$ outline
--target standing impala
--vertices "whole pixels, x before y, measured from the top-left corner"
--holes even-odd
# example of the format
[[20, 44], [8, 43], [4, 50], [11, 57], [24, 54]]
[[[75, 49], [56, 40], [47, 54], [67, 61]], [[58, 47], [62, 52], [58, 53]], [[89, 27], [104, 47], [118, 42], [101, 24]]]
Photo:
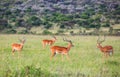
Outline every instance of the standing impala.
[[19, 51], [19, 53], [22, 49], [24, 45], [25, 41], [25, 39], [21, 40], [21, 39], [18, 40], [22, 43], [18, 44], [19, 43], [13, 43], [12, 46], [12, 52], [14, 56], [14, 52], [16, 51]]
[[101, 50], [99, 51], [103, 52], [105, 57], [112, 55], [113, 55], [113, 47], [108, 45], [103, 47], [101, 44], [101, 43], [105, 41], [105, 35], [104, 38], [102, 41], [99, 41], [99, 36], [97, 42], [97, 47]]
[[[53, 56], [54, 57], [56, 54], [57, 53], [59, 53], [63, 55], [61, 56], [66, 55], [69, 60], [69, 58], [68, 53], [71, 47], [73, 47], [72, 41], [70, 40], [62, 39], [67, 42], [68, 42], [68, 46], [67, 47], [57, 46], [52, 46], [51, 49], [51, 60]], [[63, 58], [62, 59], [63, 61]]]
[[51, 45], [52, 46], [55, 42], [57, 40], [55, 36], [51, 36], [54, 38], [51, 40], [46, 39], [42, 40], [43, 48], [47, 45]]

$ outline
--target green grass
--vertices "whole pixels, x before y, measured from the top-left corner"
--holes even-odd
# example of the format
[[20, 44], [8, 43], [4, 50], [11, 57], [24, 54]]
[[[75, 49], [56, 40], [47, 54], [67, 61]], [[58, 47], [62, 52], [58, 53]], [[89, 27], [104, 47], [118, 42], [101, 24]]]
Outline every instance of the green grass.
[[[58, 54], [54, 57], [52, 61], [50, 59], [50, 55], [51, 53], [48, 45], [45, 49], [42, 48], [42, 44], [41, 43], [42, 39], [51, 39], [51, 36], [47, 36], [31, 35], [0, 35], [0, 77], [120, 77], [120, 53], [120, 37], [111, 36], [107, 36], [106, 39], [106, 41], [102, 44], [103, 46], [108, 45], [112, 45], [114, 49], [114, 54], [113, 56], [106, 59], [103, 59], [103, 54], [99, 51], [101, 50], [97, 49], [96, 44], [97, 37], [95, 36], [64, 36], [65, 37], [72, 40], [74, 45], [74, 47], [69, 51], [70, 61], [67, 60], [66, 56], [64, 56], [63, 62], [60, 54]], [[15, 54], [13, 57], [11, 50], [11, 44], [17, 42], [19, 42], [18, 39], [24, 37], [26, 38], [26, 42], [19, 58], [18, 57], [18, 52], [15, 52]], [[67, 46], [67, 43], [62, 40], [62, 38], [63, 36], [56, 36], [58, 40], [56, 41], [55, 45], [66, 46]]]

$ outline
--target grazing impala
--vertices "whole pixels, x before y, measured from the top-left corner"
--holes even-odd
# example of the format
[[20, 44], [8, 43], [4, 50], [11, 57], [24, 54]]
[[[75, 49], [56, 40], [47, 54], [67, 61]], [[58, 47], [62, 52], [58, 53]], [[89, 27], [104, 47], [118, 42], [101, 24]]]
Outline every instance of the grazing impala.
[[46, 39], [42, 40], [43, 48], [47, 45], [51, 45], [52, 46], [55, 42], [57, 40], [55, 36], [51, 36], [54, 38], [51, 40]]
[[109, 46], [104, 46], [104, 47], [100, 44], [105, 41], [105, 35], [104, 38], [102, 41], [99, 41], [99, 36], [97, 42], [97, 47], [101, 50], [99, 51], [103, 52], [105, 57], [112, 55], [113, 55], [113, 47], [108, 45]]
[[[59, 53], [63, 55], [61, 56], [66, 55], [69, 60], [69, 58], [68, 53], [71, 47], [73, 47], [72, 41], [70, 40], [62, 39], [67, 42], [68, 42], [68, 46], [67, 47], [57, 46], [52, 46], [51, 49], [51, 54], [52, 52], [51, 57], [52, 60], [52, 56], [53, 57], [57, 54], [55, 53]], [[63, 59], [62, 58], [62, 60], [63, 60]]]
[[24, 45], [25, 41], [25, 39], [21, 40], [21, 39], [18, 40], [22, 43], [18, 44], [19, 43], [13, 43], [12, 46], [12, 52], [14, 56], [14, 52], [16, 51], [19, 51], [19, 53], [22, 49]]

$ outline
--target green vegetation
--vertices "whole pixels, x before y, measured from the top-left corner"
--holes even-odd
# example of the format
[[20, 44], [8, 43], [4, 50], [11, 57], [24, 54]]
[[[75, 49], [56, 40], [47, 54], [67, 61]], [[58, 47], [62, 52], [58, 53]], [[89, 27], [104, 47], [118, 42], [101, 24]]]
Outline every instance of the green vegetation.
[[[50, 36], [30, 35], [0, 35], [0, 77], [119, 77], [120, 75], [120, 59], [119, 61], [120, 57], [120, 37], [112, 36], [107, 36], [105, 42], [101, 44], [104, 46], [107, 45], [112, 45], [114, 49], [114, 55], [108, 58], [103, 58], [103, 52], [102, 54], [98, 48], [97, 50], [96, 44], [97, 36], [56, 36], [57, 38], [57, 42], [56, 40], [55, 45], [63, 46], [67, 46], [67, 42], [63, 41], [62, 38], [63, 37], [68, 38], [66, 39], [71, 39], [74, 45], [73, 49], [72, 47], [69, 53], [70, 59], [72, 61], [68, 61], [65, 55], [63, 58], [64, 58], [62, 62], [61, 56], [62, 55], [58, 54], [52, 59], [54, 60], [50, 60], [50, 55], [51, 53], [48, 45], [44, 50], [42, 47], [41, 41], [44, 39], [52, 39], [52, 37]], [[18, 57], [19, 52], [15, 52], [15, 54], [13, 57], [11, 50], [11, 44], [14, 43], [18, 42], [19, 43], [18, 39], [24, 37], [26, 38], [26, 42], [23, 49], [20, 54], [20, 57]]]
[[[21, 4], [25, 2], [24, 0], [19, 1], [15, 0], [10, 1], [6, 0], [1, 0], [0, 11], [1, 12], [0, 17], [0, 32], [3, 33], [14, 33], [23, 34], [32, 33], [31, 30], [34, 27], [41, 27], [42, 29], [43, 35], [44, 33], [44, 29], [52, 29], [57, 30], [53, 28], [56, 27], [58, 27], [60, 29], [76, 29], [85, 28], [86, 30], [90, 29], [94, 29], [92, 28], [99, 30], [103, 27], [110, 28], [114, 26], [112, 25], [118, 24], [119, 26], [120, 22], [119, 20], [120, 18], [120, 6], [117, 4], [112, 4], [111, 7], [113, 9], [109, 9], [108, 6], [109, 3], [107, 4], [101, 3], [103, 4], [95, 4], [89, 3], [84, 5], [84, 9], [82, 9], [83, 11], [75, 13], [71, 13], [65, 14], [61, 12], [59, 7], [57, 10], [59, 9], [59, 11], [51, 12], [47, 9], [43, 9], [46, 11], [42, 13], [42, 14], [36, 11], [30, 7], [23, 11], [19, 9], [11, 9], [16, 7], [13, 5], [20, 4]], [[22, 27], [26, 28], [26, 31], [22, 32], [18, 32], [17, 29], [20, 27]], [[111, 31], [108, 31], [107, 34], [115, 35], [119, 34], [119, 30], [116, 32], [111, 33]], [[92, 32], [91, 32], [90, 34], [96, 34]], [[58, 24], [59, 25], [54, 25], [54, 24]], [[55, 7], [54, 10], [56, 10]], [[60, 34], [58, 33], [57, 33], [55, 34]], [[106, 2], [110, 2], [108, 1], [107, 1]], [[56, 7], [58, 7], [57, 5]], [[42, 34], [41, 32], [40, 34]], [[68, 4], [69, 6], [69, 3]], [[76, 26], [77, 25], [79, 26]]]

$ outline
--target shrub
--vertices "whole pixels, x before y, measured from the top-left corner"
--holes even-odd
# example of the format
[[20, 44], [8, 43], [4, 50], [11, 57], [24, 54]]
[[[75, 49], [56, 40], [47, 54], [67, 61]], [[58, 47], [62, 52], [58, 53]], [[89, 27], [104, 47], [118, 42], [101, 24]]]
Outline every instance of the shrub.
[[57, 32], [58, 34], [63, 33], [64, 33], [64, 30], [58, 30]]
[[22, 30], [17, 33], [19, 34], [25, 34], [30, 33], [26, 30]]
[[30, 17], [27, 21], [27, 23], [31, 24], [29, 25], [39, 26], [42, 22], [38, 17], [34, 16]]
[[12, 29], [7, 29], [3, 31], [3, 33], [14, 34], [17, 32], [16, 30]]
[[110, 24], [108, 23], [106, 23], [101, 26], [105, 27], [110, 27]]
[[45, 30], [41, 33], [44, 35], [52, 34], [53, 33], [47, 30]]
[[14, 22], [16, 21], [16, 18], [11, 18], [11, 21]]

